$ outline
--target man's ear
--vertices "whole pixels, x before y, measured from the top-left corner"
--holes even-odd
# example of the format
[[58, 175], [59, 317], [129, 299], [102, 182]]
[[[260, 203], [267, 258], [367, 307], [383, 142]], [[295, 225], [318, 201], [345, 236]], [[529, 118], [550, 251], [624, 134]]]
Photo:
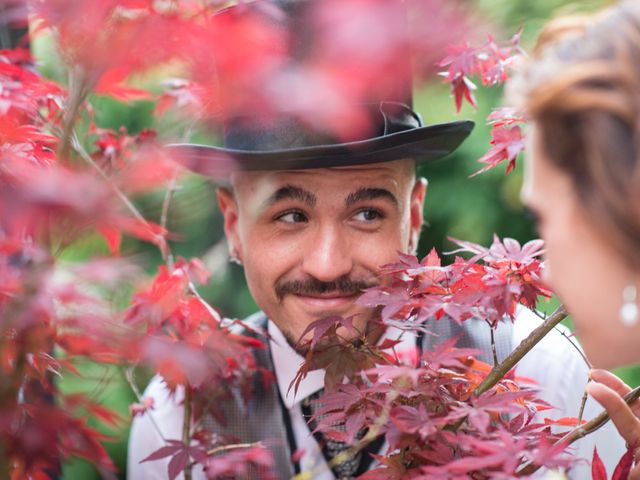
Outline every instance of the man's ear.
[[232, 260], [242, 261], [242, 251], [238, 231], [238, 208], [235, 196], [231, 189], [226, 187], [219, 187], [217, 190], [217, 199], [219, 208], [224, 218], [224, 230], [227, 240], [229, 248], [229, 255]]
[[410, 206], [410, 225], [409, 248], [410, 253], [415, 254], [416, 252], [423, 223], [423, 208], [428, 182], [426, 178], [421, 177], [416, 180], [411, 193]]

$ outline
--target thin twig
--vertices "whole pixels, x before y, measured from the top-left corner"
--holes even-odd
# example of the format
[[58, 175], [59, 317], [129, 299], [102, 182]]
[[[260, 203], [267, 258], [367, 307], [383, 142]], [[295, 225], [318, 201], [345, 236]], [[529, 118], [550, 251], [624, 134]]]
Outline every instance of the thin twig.
[[[587, 367], [591, 370], [592, 366], [590, 362], [580, 347], [574, 342], [572, 338], [568, 335], [561, 329], [557, 326], [553, 328], [568, 341], [571, 346], [575, 349], [583, 360]], [[579, 423], [581, 423], [583, 417], [584, 411], [588, 397], [588, 392], [587, 394], [586, 388], [582, 396], [579, 410], [578, 419]], [[587, 384], [592, 380], [588, 379]]]
[[[176, 175], [171, 180], [167, 188], [163, 201], [161, 217], [161, 221], [160, 225], [165, 232], [167, 229], [168, 214], [170, 206], [171, 201], [176, 190]], [[173, 269], [173, 265], [174, 261], [172, 253], [167, 249], [166, 261], [170, 271], [174, 270]]]
[[148, 223], [144, 217], [122, 190], [118, 187], [108, 175], [93, 159], [84, 148], [74, 132], [72, 140], [73, 147], [83, 160], [93, 167], [109, 185], [124, 204], [137, 219], [146, 224]]
[[[565, 443], [567, 447], [576, 441], [596, 431], [611, 419], [605, 409], [600, 414], [584, 424], [577, 427], [569, 432], [556, 442], [555, 445]], [[517, 473], [518, 476], [529, 476], [536, 472], [542, 466], [531, 463], [524, 465]], [[628, 405], [636, 401], [640, 398], [640, 386], [635, 388], [623, 397], [624, 401]]]
[[[135, 367], [131, 367], [125, 369], [125, 377], [139, 404], [144, 404], [144, 399], [135, 382], [134, 375], [134, 371]], [[162, 439], [163, 443], [167, 443], [167, 441], [154, 418], [152, 413], [147, 408], [145, 413], [148, 417], [154, 429], [160, 437]]]
[[494, 328], [492, 328], [491, 324], [487, 319], [487, 324], [489, 325], [490, 329], [490, 338], [493, 357], [493, 364], [495, 368], [498, 364], [498, 361], [496, 345], [495, 338], [495, 332]]
[[571, 345], [578, 353], [581, 357], [589, 369], [590, 370], [593, 368], [591, 363], [586, 356], [580, 347], [574, 342], [572, 338], [568, 335], [561, 329], [556, 326], [554, 329], [568, 341]]
[[[192, 396], [192, 392], [188, 385], [185, 385], [184, 410], [183, 420], [182, 437], [183, 444], [188, 447], [191, 443], [191, 437], [190, 428], [191, 424]], [[187, 463], [184, 468], [184, 480], [192, 480], [192, 474], [193, 464]]]
[[[93, 159], [83, 147], [76, 134], [72, 133], [72, 145], [81, 158], [94, 168], [113, 190], [118, 197], [135, 217], [145, 224], [149, 223], [127, 196], [113, 181], [107, 174]], [[190, 445], [191, 407], [191, 394], [189, 388], [185, 385], [185, 394], [182, 439], [185, 445]], [[169, 186], [164, 198], [161, 217], [161, 228], [166, 228], [171, 200], [176, 189], [176, 178], [174, 177]], [[214, 318], [220, 320], [219, 314], [201, 296], [197, 290], [193, 281], [189, 278], [188, 289]], [[134, 382], [132, 373], [127, 372], [127, 379], [139, 402], [142, 403], [142, 396]], [[173, 257], [169, 248], [160, 250], [166, 264], [171, 269], [173, 265]], [[193, 464], [189, 463], [185, 465], [184, 474], [185, 480], [191, 480]], [[152, 415], [146, 411], [154, 428], [166, 444], [166, 441]], [[229, 444], [228, 449], [241, 447]]]
[[[545, 319], [544, 322], [531, 332], [501, 363], [497, 364], [479, 385], [474, 390], [472, 394], [478, 396], [488, 391], [502, 379], [542, 338], [567, 316], [567, 312], [562, 305], [554, 311], [552, 315]], [[456, 432], [463, 425], [468, 417], [464, 416], [455, 422], [444, 427], [445, 430]]]
[[[261, 448], [265, 447], [261, 440], [253, 443], [242, 443], [222, 445], [211, 449], [206, 452], [207, 457], [215, 455], [228, 451], [238, 449]], [[190, 462], [191, 467], [195, 466], [199, 462], [194, 461]]]
[[[588, 422], [574, 429], [556, 443], [567, 442], [570, 444], [579, 439], [597, 430], [607, 422], [610, 418], [606, 410], [603, 410], [601, 413]], [[640, 386], [632, 390], [623, 397], [624, 401], [629, 405], [640, 398]]]
[[262, 442], [258, 441], [259, 442], [249, 443], [231, 444], [215, 447], [211, 449], [206, 452], [207, 456], [211, 456], [227, 451], [235, 449], [247, 448], [263, 448], [264, 446]]
[[63, 117], [62, 138], [57, 153], [57, 157], [65, 160], [68, 155], [70, 146], [72, 145], [75, 126], [80, 109], [88, 94], [89, 90], [86, 80], [86, 73], [80, 66], [69, 71], [69, 90], [70, 94], [68, 106]]
[[499, 382], [539, 341], [561, 321], [567, 317], [567, 313], [562, 305], [540, 325], [529, 334], [504, 360], [494, 367], [484, 380], [477, 386], [473, 393], [474, 395], [478, 396], [489, 390]]
[[[578, 424], [581, 424], [582, 422], [583, 417], [586, 404], [588, 397], [588, 393], [586, 389], [585, 390], [582, 395], [580, 407], [578, 415]], [[591, 383], [591, 379], [588, 379], [587, 384], [587, 386], [590, 381]]]
[[[92, 158], [84, 148], [73, 129], [73, 122], [69, 128], [65, 125], [62, 150], [69, 147], [64, 143], [72, 142], [71, 144], [80, 157], [96, 170], [99, 174], [108, 184], [133, 215], [137, 219], [144, 224], [148, 224], [148, 222], [127, 196]], [[183, 419], [182, 440], [185, 445], [191, 444], [190, 431], [192, 411], [191, 396], [191, 390], [185, 384], [184, 412]], [[170, 201], [175, 190], [175, 178], [174, 178], [164, 198], [161, 222], [164, 229], [166, 225]], [[189, 289], [216, 319], [220, 317], [198, 293], [193, 282], [189, 281]], [[167, 265], [171, 269], [173, 265], [173, 258], [169, 248], [160, 248], [163, 259]], [[130, 386], [141, 403], [142, 398], [131, 375], [127, 377]], [[185, 480], [191, 480], [193, 464], [187, 463], [183, 471]], [[154, 419], [150, 416], [151, 422], [165, 443], [167, 442]]]

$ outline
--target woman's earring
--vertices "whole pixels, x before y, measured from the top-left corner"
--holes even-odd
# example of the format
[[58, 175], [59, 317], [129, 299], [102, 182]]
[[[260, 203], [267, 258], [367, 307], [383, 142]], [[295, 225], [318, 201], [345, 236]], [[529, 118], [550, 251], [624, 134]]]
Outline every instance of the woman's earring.
[[620, 309], [619, 315], [621, 323], [628, 327], [632, 327], [638, 323], [639, 311], [637, 300], [637, 289], [635, 284], [630, 284], [623, 288], [623, 303]]
[[239, 257], [239, 255], [236, 249], [234, 249], [230, 252], [229, 257], [229, 261], [232, 263], [242, 266], [242, 262]]

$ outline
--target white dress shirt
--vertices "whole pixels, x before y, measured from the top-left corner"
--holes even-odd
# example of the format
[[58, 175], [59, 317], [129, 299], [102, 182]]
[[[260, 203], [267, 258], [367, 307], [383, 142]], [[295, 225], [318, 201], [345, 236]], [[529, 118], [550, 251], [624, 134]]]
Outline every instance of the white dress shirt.
[[[576, 350], [559, 331], [553, 330], [527, 354], [516, 368], [516, 375], [535, 380], [541, 392], [539, 396], [555, 407], [555, 410], [542, 412], [545, 417], [556, 418], [568, 416], [577, 417], [582, 396], [587, 382], [588, 368]], [[324, 370], [313, 370], [302, 380], [296, 394], [289, 386], [303, 360], [288, 344], [275, 324], [269, 320], [268, 331], [271, 337], [270, 345], [278, 389], [285, 406], [288, 410], [297, 447], [305, 452], [300, 459], [301, 471], [313, 471], [312, 478], [318, 480], [333, 480], [334, 476], [328, 466], [315, 439], [309, 430], [301, 410], [301, 400], [323, 388]], [[159, 377], [154, 377], [144, 394], [154, 398], [154, 409], [149, 413], [134, 419], [130, 434], [128, 464], [128, 480], [158, 480], [167, 478], [167, 467], [169, 458], [139, 464], [140, 460], [164, 445], [158, 429], [166, 439], [177, 439], [181, 437], [183, 408], [180, 404], [180, 391], [175, 398], [171, 398]], [[623, 441], [610, 422], [595, 433], [574, 443], [575, 453], [586, 461], [572, 468], [569, 477], [576, 480], [590, 478], [590, 462], [595, 444], [610, 474], [625, 450]], [[519, 344], [542, 321], [533, 312], [520, 308], [513, 329], [513, 345]], [[415, 335], [389, 327], [383, 338], [399, 339], [401, 343], [396, 347], [397, 351], [415, 346]], [[583, 418], [590, 419], [602, 410], [597, 403], [589, 398]], [[207, 479], [201, 467], [195, 467], [193, 480]]]
[[[297, 392], [289, 387], [304, 359], [289, 346], [280, 330], [273, 322], [269, 321], [268, 326], [268, 332], [271, 338], [272, 357], [279, 391], [284, 404], [289, 410], [291, 423], [298, 449], [304, 452], [300, 460], [300, 467], [303, 472], [308, 471], [313, 472], [313, 478], [319, 480], [331, 480], [335, 478], [327, 464], [320, 448], [314, 437], [311, 433], [301, 411], [301, 401], [324, 387], [324, 370], [313, 370], [300, 383]], [[395, 347], [396, 351], [406, 351], [416, 347], [416, 336], [411, 332], [405, 332], [393, 327], [389, 327], [380, 339], [379, 345], [387, 339], [400, 341]]]

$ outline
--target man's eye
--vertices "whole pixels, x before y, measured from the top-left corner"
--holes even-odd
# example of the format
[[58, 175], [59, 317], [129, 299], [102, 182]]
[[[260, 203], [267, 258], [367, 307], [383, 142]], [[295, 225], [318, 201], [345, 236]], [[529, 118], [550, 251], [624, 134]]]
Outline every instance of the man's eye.
[[277, 217], [277, 220], [287, 223], [303, 223], [307, 221], [306, 217], [303, 213], [296, 211], [288, 212], [281, 215]]
[[356, 213], [354, 217], [355, 220], [365, 222], [370, 222], [382, 219], [383, 217], [382, 213], [375, 209], [364, 209]]

